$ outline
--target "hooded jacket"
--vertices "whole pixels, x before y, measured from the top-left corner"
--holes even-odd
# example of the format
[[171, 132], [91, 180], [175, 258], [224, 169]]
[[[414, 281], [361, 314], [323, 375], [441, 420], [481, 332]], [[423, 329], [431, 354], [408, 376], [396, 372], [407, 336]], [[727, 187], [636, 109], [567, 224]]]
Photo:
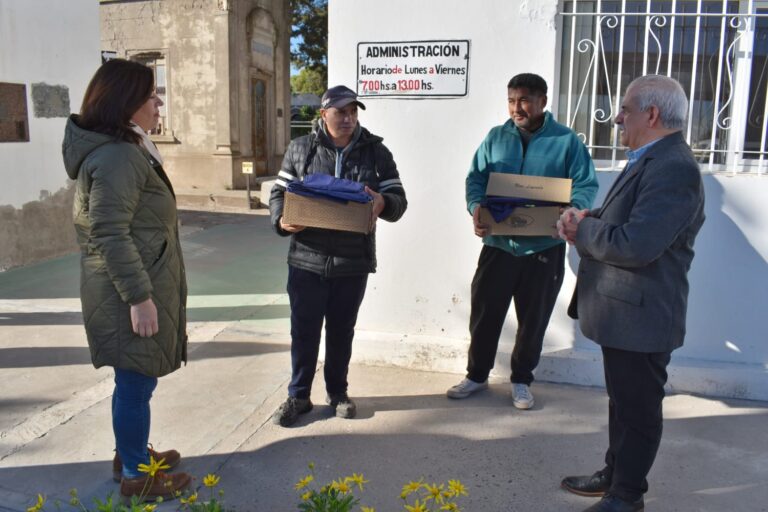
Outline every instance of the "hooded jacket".
[[[320, 121], [315, 125], [311, 134], [293, 140], [286, 151], [281, 170], [270, 197], [271, 222], [276, 232], [284, 237], [292, 234], [280, 229], [285, 189], [291, 181], [303, 179], [304, 175], [322, 173], [363, 183], [384, 197], [385, 206], [379, 217], [390, 222], [397, 221], [407, 209], [407, 202], [401, 180], [391, 153], [382, 143], [383, 139], [358, 125], [349, 145], [342, 150], [336, 148], [323, 129]], [[364, 234], [308, 227], [292, 236], [288, 256], [289, 265], [322, 275], [328, 278], [359, 275], [376, 272], [375, 232]]]
[[[138, 145], [118, 140], [111, 136], [82, 129], [77, 124], [78, 116], [72, 115], [67, 123], [63, 145], [64, 163], [68, 176], [77, 182], [73, 211], [74, 224], [81, 253], [81, 299], [84, 322], [93, 364], [96, 368], [106, 365], [158, 377], [174, 372], [187, 358], [186, 309], [187, 287], [179, 237], [176, 204], [172, 186], [160, 164]], [[157, 309], [159, 332], [151, 337], [141, 337], [133, 332], [130, 316], [130, 305], [139, 303], [151, 297]]]

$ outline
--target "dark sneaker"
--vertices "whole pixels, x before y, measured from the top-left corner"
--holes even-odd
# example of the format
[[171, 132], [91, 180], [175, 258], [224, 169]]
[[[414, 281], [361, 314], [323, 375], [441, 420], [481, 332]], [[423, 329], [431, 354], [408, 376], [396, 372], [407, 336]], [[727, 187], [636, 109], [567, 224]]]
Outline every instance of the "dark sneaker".
[[[179, 465], [181, 458], [179, 452], [175, 450], [171, 450], [160, 452], [154, 450], [151, 444], [148, 447], [148, 453], [155, 461], [159, 461], [163, 460], [163, 464], [171, 467], [167, 469], [172, 469]], [[118, 453], [116, 451], [113, 460], [113, 480], [116, 482], [120, 482], [122, 477], [122, 462]]]
[[310, 399], [302, 399], [293, 397], [289, 397], [286, 401], [282, 403], [272, 417], [273, 423], [284, 427], [289, 426], [296, 422], [300, 414], [306, 413], [312, 410], [313, 405]]
[[335, 411], [335, 415], [340, 418], [351, 419], [355, 417], [356, 413], [356, 404], [348, 397], [347, 393], [337, 393], [339, 394], [329, 393], [326, 398], [326, 403], [330, 405]]

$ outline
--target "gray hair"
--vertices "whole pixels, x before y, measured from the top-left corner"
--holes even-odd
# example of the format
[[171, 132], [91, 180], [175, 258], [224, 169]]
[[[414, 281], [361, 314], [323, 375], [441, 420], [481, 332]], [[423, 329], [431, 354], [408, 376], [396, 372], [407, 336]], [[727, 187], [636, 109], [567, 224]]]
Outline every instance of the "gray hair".
[[632, 88], [635, 93], [637, 105], [641, 111], [647, 111], [652, 105], [658, 108], [661, 121], [665, 128], [675, 130], [682, 129], [686, 122], [688, 110], [688, 100], [680, 82], [670, 77], [659, 75], [647, 75], [638, 78], [631, 82], [628, 88]]

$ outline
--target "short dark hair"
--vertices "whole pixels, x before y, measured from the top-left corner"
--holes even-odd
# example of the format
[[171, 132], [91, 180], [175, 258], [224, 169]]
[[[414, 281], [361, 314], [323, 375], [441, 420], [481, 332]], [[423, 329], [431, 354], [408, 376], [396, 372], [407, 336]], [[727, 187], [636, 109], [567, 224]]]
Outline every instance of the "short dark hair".
[[98, 69], [87, 87], [82, 104], [78, 124], [84, 129], [110, 135], [120, 140], [139, 144], [140, 137], [130, 126], [131, 118], [152, 95], [154, 90], [154, 73], [150, 68], [137, 62], [120, 59], [112, 59], [105, 63]]
[[531, 73], [521, 73], [511, 78], [507, 86], [508, 89], [526, 88], [533, 93], [538, 93], [542, 95], [546, 95], [548, 89], [546, 81], [541, 76]]

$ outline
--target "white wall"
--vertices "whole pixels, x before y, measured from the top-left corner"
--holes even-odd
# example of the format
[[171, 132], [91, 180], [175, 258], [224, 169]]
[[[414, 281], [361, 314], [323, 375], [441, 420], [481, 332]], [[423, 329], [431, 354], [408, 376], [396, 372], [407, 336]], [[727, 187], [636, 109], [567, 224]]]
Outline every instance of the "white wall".
[[[451, 39], [470, 39], [469, 95], [454, 99], [424, 99], [364, 98], [367, 110], [361, 111], [360, 122], [374, 133], [383, 136], [398, 165], [409, 200], [409, 208], [402, 220], [392, 226], [381, 221], [377, 232], [379, 269], [372, 277], [359, 320], [355, 356], [358, 360], [462, 372], [466, 365], [470, 286], [481, 244], [474, 234], [464, 201], [464, 180], [472, 155], [490, 128], [506, 121], [506, 82], [518, 72], [538, 72], [550, 85], [550, 98], [556, 98], [557, 29], [556, 0], [508, 1], [420, 0], [329, 0], [329, 85], [345, 84], [355, 89], [358, 42]], [[690, 275], [691, 283], [687, 345], [676, 353], [669, 383], [677, 389], [727, 396], [768, 399], [768, 339], [762, 320], [768, 294], [768, 219], [761, 213], [768, 194], [768, 177], [705, 177], [708, 219], [697, 242], [697, 255]], [[565, 312], [574, 284], [573, 272], [568, 272], [545, 342], [546, 356], [537, 374], [543, 379], [598, 385], [603, 381], [596, 345], [580, 336]], [[511, 346], [515, 328], [514, 313], [510, 310], [494, 372], [508, 377]], [[616, 173], [601, 172], [598, 205]], [[569, 256], [569, 265], [574, 265], [575, 252]]]
[[31, 83], [68, 86], [71, 110], [77, 113], [88, 82], [100, 63], [98, 1], [91, 0], [0, 0], [0, 81], [26, 84], [30, 141], [22, 143], [0, 143], [0, 205], [12, 205], [16, 208], [29, 201], [38, 200], [42, 189], [54, 193], [67, 184], [61, 156], [61, 145], [65, 123], [65, 118], [35, 118], [31, 94]]
[[[461, 338], [466, 335], [469, 303], [469, 285], [481, 244], [473, 233], [471, 219], [464, 206], [464, 179], [474, 151], [492, 126], [503, 123], [506, 118], [506, 84], [516, 70], [538, 72], [551, 84], [555, 66], [555, 37], [546, 20], [530, 23], [509, 0], [495, 0], [478, 3], [459, 0], [414, 2], [407, 0], [380, 2], [365, 0], [330, 0], [329, 85], [343, 83], [355, 88], [357, 42], [439, 39], [470, 39], [470, 70], [468, 95], [462, 98], [411, 100], [401, 99], [365, 98], [367, 110], [361, 111], [360, 122], [374, 133], [383, 136], [398, 165], [409, 201], [409, 210], [398, 224], [378, 223], [379, 273], [372, 277], [359, 325], [373, 330], [417, 333]], [[536, 62], [536, 66], [514, 67], [514, 48], [525, 48], [526, 62]], [[551, 36], [533, 46], [524, 33], [530, 28]]]

